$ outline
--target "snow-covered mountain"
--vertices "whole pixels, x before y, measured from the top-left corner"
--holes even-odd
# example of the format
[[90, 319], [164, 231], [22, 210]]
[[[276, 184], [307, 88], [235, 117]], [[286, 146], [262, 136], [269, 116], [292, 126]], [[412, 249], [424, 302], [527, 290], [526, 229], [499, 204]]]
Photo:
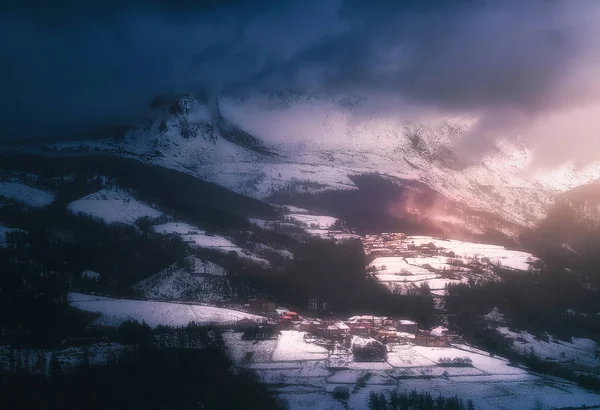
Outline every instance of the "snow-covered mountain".
[[576, 186], [600, 178], [600, 162], [576, 171], [570, 163], [551, 170], [531, 172], [528, 167], [534, 155], [525, 145], [507, 140], [496, 141], [495, 149], [478, 162], [466, 161], [455, 154], [453, 148], [462, 135], [476, 123], [476, 119], [454, 118], [433, 119], [417, 123], [389, 116], [359, 114], [360, 100], [344, 100], [291, 93], [248, 98], [224, 96], [217, 99], [195, 98], [189, 95], [174, 99], [156, 99], [153, 103], [153, 118], [126, 132], [123, 138], [46, 144], [45, 149], [53, 153], [88, 152], [109, 152], [182, 171], [252, 197], [266, 199], [278, 192], [314, 192], [357, 189], [351, 176], [376, 173], [389, 180], [400, 183], [405, 180], [420, 181], [449, 200], [464, 204], [474, 211], [491, 212], [514, 224], [529, 226], [542, 219], [558, 194]]

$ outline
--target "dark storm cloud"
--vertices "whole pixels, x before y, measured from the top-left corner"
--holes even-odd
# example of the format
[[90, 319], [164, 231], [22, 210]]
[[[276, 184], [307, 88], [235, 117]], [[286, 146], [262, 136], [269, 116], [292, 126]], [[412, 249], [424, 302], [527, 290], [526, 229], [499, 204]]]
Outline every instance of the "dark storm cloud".
[[310, 92], [368, 96], [364, 109], [393, 114], [408, 108], [473, 115], [483, 119], [468, 138], [466, 146], [479, 146], [482, 151], [496, 133], [530, 125], [526, 119], [587, 105], [600, 97], [599, 74], [600, 2], [593, 0], [566, 1], [550, 0], [515, 1], [456, 0], [364, 1], [360, 0], [318, 1], [135, 1], [23, 1], [8, 3], [0, 19], [0, 80], [4, 94], [0, 132], [3, 136], [29, 136], [73, 131], [92, 125], [132, 121], [143, 116], [151, 99], [158, 94], [203, 90], [211, 92], [293, 89]]

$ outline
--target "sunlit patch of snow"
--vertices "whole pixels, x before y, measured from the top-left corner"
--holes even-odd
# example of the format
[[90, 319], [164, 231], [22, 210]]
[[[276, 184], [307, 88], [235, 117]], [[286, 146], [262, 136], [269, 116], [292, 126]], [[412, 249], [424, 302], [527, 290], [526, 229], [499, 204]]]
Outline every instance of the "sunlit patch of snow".
[[409, 264], [405, 258], [400, 256], [395, 256], [391, 257], [379, 257], [374, 259], [369, 266], [377, 269], [377, 275], [397, 275], [401, 276], [424, 275], [432, 275], [433, 278], [437, 275], [430, 273], [430, 271], [415, 264]]
[[275, 350], [273, 354], [273, 361], [289, 361], [312, 360], [323, 360], [327, 358], [327, 351], [325, 348], [312, 343], [308, 343], [304, 341], [305, 332], [289, 331], [282, 331]]
[[413, 284], [417, 286], [427, 284], [431, 290], [442, 291], [448, 284], [466, 283], [471, 278], [479, 280], [493, 280], [498, 277], [493, 273], [494, 264], [516, 270], [527, 271], [532, 263], [538, 259], [529, 253], [507, 249], [501, 246], [435, 238], [424, 236], [406, 236], [397, 233], [393, 234], [369, 235], [362, 239], [366, 252], [375, 255], [395, 255], [376, 257], [366, 268], [381, 282], [395, 292], [402, 291], [401, 287]]
[[69, 293], [69, 304], [79, 309], [91, 312], [97, 312], [101, 314], [97, 322], [111, 326], [117, 326], [127, 320], [133, 320], [144, 321], [153, 328], [159, 325], [180, 326], [186, 326], [191, 320], [199, 324], [233, 324], [242, 319], [249, 319], [261, 322], [266, 318], [259, 316], [239, 311], [208, 306], [187, 304], [119, 299], [92, 296], [75, 293]]
[[527, 271], [531, 262], [538, 260], [532, 254], [525, 252], [507, 249], [503, 246], [477, 243], [466, 242], [454, 240], [441, 239], [423, 236], [410, 236], [407, 240], [408, 243], [412, 243], [416, 246], [432, 243], [438, 248], [442, 248], [455, 253], [457, 257], [470, 259], [475, 258], [487, 258], [492, 262], [501, 264], [503, 266], [518, 270]]
[[[453, 284], [466, 282], [467, 278], [455, 279], [445, 278], [441, 277], [439, 273], [433, 272], [423, 267], [417, 266], [421, 261], [417, 258], [412, 258], [414, 265], [407, 263], [408, 259], [401, 257], [381, 257], [376, 259], [368, 266], [378, 269], [374, 276], [381, 282], [387, 285], [394, 291], [394, 286], [399, 285], [403, 286], [412, 284], [419, 286], [422, 284], [427, 284], [431, 290], [443, 290], [447, 284]], [[464, 268], [460, 268], [465, 272]], [[426, 260], [432, 258], [425, 258]]]
[[115, 223], [134, 224], [136, 220], [142, 217], [157, 218], [163, 215], [161, 212], [153, 208], [138, 201], [128, 194], [124, 192], [115, 190], [103, 189], [99, 191], [72, 202], [68, 205], [68, 209], [75, 214], [83, 214], [102, 219], [107, 223]]
[[307, 226], [325, 229], [330, 228], [339, 220], [335, 217], [315, 215], [303, 214], [289, 214], [285, 217]]
[[37, 188], [35, 188], [25, 184], [16, 182], [0, 182], [0, 197], [6, 197], [15, 201], [34, 207], [43, 207], [51, 204], [54, 200], [54, 195], [50, 193]]

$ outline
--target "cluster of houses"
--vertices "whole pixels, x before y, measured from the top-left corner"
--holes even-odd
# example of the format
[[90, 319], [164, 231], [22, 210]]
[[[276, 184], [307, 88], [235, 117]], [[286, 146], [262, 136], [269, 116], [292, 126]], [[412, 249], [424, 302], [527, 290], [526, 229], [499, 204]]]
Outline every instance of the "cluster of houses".
[[[297, 312], [276, 308], [275, 303], [267, 300], [254, 299], [248, 302], [252, 310], [270, 316], [270, 323], [254, 324], [255, 330], [248, 331], [247, 338], [275, 338], [280, 330], [298, 330], [329, 341], [349, 344], [353, 336], [374, 339], [384, 344], [393, 343], [399, 344], [408, 343], [424, 346], [447, 346], [456, 339], [456, 335], [448, 333], [446, 329], [439, 327], [432, 330], [420, 330], [417, 323], [411, 320], [370, 315], [353, 316], [344, 320], [331, 318], [325, 319], [317, 319], [302, 316]], [[244, 323], [245, 326], [252, 327], [250, 323]]]
[[361, 239], [367, 256], [378, 257], [388, 257], [404, 255], [408, 252], [414, 251], [418, 251], [421, 253], [427, 253], [436, 254], [438, 250], [434, 243], [429, 243], [417, 245], [404, 234], [402, 233], [384, 233], [376, 235], [367, 235]]
[[399, 233], [384, 233], [377, 235], [367, 235], [361, 239], [367, 256], [371, 255], [374, 257], [386, 257], [398, 255], [402, 251], [406, 251], [407, 247], [406, 240], [406, 235]]

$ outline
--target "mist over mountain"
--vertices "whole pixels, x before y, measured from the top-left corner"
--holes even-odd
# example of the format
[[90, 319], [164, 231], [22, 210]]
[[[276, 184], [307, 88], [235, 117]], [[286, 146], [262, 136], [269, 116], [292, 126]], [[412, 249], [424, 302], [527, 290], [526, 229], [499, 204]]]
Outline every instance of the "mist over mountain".
[[2, 101], [3, 120], [0, 133], [3, 138], [57, 136], [109, 126], [134, 124], [148, 115], [147, 105], [156, 95], [202, 91], [218, 96], [231, 91], [251, 96], [260, 91], [278, 91], [291, 89], [344, 101], [349, 98], [358, 100], [354, 114], [361, 119], [377, 115], [424, 121], [451, 115], [469, 116], [478, 122], [457, 144], [457, 149], [468, 157], [480, 158], [492, 149], [497, 138], [522, 139], [534, 148], [537, 164], [571, 161], [584, 164], [594, 160], [593, 149], [576, 150], [570, 142], [574, 139], [582, 146], [597, 148], [599, 79], [596, 75], [600, 62], [597, 44], [600, 8], [595, 1], [503, 1], [358, 2], [349, 0], [325, 2], [278, 2], [276, 8], [266, 2], [236, 1], [214, 2], [175, 1], [130, 2], [64, 1], [49, 6], [42, 1], [4, 2], [0, 38], [3, 51], [0, 80], [10, 98]]

